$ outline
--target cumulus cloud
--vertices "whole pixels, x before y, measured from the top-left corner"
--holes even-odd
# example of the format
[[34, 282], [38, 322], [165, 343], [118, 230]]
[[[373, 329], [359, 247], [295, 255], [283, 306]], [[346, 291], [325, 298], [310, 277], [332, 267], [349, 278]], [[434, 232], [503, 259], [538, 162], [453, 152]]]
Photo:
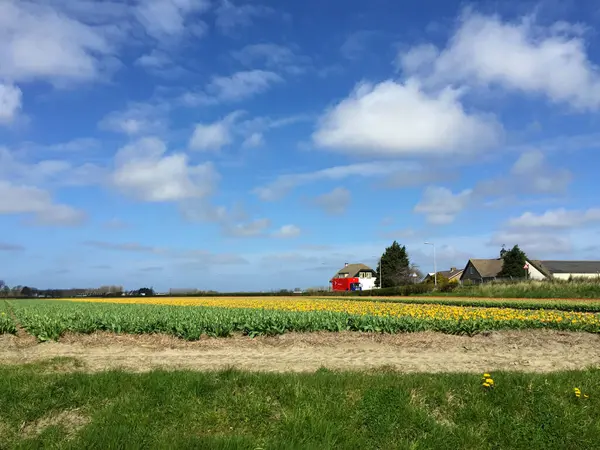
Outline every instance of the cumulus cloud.
[[116, 43], [123, 37], [115, 27], [105, 26], [91, 26], [45, 4], [24, 0], [6, 0], [0, 3], [0, 77], [16, 81], [48, 80], [56, 85], [63, 85], [67, 82], [86, 81], [98, 79], [108, 72], [114, 64], [113, 56], [116, 50]]
[[188, 145], [190, 149], [198, 151], [214, 151], [219, 150], [223, 147], [231, 144], [233, 140], [231, 128], [242, 112], [234, 112], [219, 121], [207, 124], [197, 124], [191, 137]]
[[131, 136], [151, 133], [155, 134], [166, 129], [167, 123], [165, 116], [168, 111], [168, 105], [155, 105], [148, 103], [131, 103], [125, 109], [111, 112], [104, 117], [98, 124], [99, 128], [105, 130], [125, 134]]
[[33, 224], [38, 225], [48, 225], [69, 226], [80, 225], [87, 219], [87, 215], [82, 211], [60, 203], [56, 203], [49, 192], [39, 188], [31, 186], [14, 184], [8, 181], [4, 181], [0, 180], [0, 214], [24, 214], [33, 216]]
[[561, 229], [570, 229], [579, 227], [594, 223], [600, 222], [600, 208], [592, 208], [585, 210], [568, 210], [564, 208], [549, 210], [540, 215], [530, 212], [525, 212], [519, 217], [513, 218], [508, 221], [508, 226], [516, 228]]
[[112, 175], [112, 181], [115, 186], [124, 193], [142, 201], [153, 202], [169, 202], [195, 198], [202, 198], [208, 196], [213, 191], [218, 175], [213, 165], [209, 163], [194, 165], [189, 164], [187, 155], [180, 153], [167, 154], [167, 148], [164, 142], [157, 138], [151, 137], [146, 137], [127, 145], [119, 150], [115, 157], [115, 169]]
[[326, 214], [335, 216], [344, 214], [351, 202], [351, 195], [350, 191], [342, 187], [338, 187], [329, 192], [318, 196], [314, 199], [314, 203], [326, 213]]
[[357, 154], [388, 156], [425, 155], [447, 155], [465, 153], [484, 148], [498, 142], [501, 135], [501, 126], [493, 119], [482, 115], [470, 114], [466, 112], [459, 101], [460, 91], [449, 88], [445, 88], [435, 92], [427, 92], [422, 89], [421, 84], [417, 79], [412, 78], [403, 83], [390, 80], [374, 85], [369, 83], [360, 83], [348, 97], [329, 110], [321, 119], [313, 137], [314, 142], [320, 147]]
[[447, 188], [434, 186], [428, 186], [425, 190], [421, 199], [414, 208], [414, 212], [425, 215], [428, 223], [439, 225], [449, 224], [455, 220], [455, 217], [467, 207], [472, 198], [472, 190], [468, 189], [455, 194]]
[[[201, 13], [209, 9], [211, 3], [206, 0], [147, 0], [139, 2], [137, 6], [135, 12], [137, 18], [143, 25], [149, 35], [159, 40], [167, 38], [177, 37], [187, 32], [191, 31], [198, 35], [204, 32], [206, 25], [197, 18], [194, 14]], [[195, 18], [193, 22], [189, 19]]]
[[10, 123], [15, 119], [22, 107], [22, 91], [16, 86], [9, 84], [0, 83], [0, 125]]
[[547, 26], [537, 24], [533, 16], [524, 17], [517, 21], [504, 21], [497, 15], [484, 15], [467, 11], [461, 16], [458, 27], [445, 48], [440, 50], [429, 44], [415, 47], [399, 56], [399, 64], [407, 74], [418, 74], [433, 84], [444, 84], [458, 82], [473, 85], [497, 85], [506, 89], [545, 96], [553, 102], [565, 103], [582, 110], [597, 110], [600, 105], [600, 72], [586, 54], [586, 43], [578, 26], [562, 22]]

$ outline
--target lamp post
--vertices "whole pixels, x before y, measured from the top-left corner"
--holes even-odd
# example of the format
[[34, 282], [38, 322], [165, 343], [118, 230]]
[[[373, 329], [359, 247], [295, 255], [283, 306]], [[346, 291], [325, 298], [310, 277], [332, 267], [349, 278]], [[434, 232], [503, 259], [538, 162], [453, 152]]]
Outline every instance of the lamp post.
[[428, 245], [432, 245], [433, 249], [434, 269], [434, 286], [437, 287], [437, 274], [436, 257], [435, 244], [430, 242], [426, 242], [423, 244]]

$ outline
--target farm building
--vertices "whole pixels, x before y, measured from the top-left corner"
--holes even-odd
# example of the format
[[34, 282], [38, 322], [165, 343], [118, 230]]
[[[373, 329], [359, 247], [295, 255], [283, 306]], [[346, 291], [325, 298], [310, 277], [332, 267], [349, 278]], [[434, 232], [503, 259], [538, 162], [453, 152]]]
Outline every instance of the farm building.
[[[528, 260], [525, 266], [528, 272], [528, 278], [534, 280], [554, 279], [567, 280], [571, 278], [585, 278], [589, 279], [594, 278], [600, 279], [600, 261], [568, 261], [546, 260]], [[460, 278], [460, 282], [469, 281], [477, 283], [493, 281], [498, 279], [498, 275], [502, 269], [503, 261], [501, 257], [496, 259], [470, 259], [467, 264]]]
[[334, 280], [338, 279], [357, 278], [362, 290], [370, 290], [375, 288], [375, 281], [377, 276], [377, 272], [364, 264], [360, 263], [356, 264], [349, 264], [347, 263], [331, 278], [330, 283], [334, 284]]
[[[458, 269], [455, 267], [451, 267], [451, 269], [446, 271], [437, 271], [438, 278], [440, 275], [446, 278], [451, 282], [458, 282], [463, 272], [463, 269]], [[427, 274], [423, 280], [424, 283], [434, 278], [434, 272]]]

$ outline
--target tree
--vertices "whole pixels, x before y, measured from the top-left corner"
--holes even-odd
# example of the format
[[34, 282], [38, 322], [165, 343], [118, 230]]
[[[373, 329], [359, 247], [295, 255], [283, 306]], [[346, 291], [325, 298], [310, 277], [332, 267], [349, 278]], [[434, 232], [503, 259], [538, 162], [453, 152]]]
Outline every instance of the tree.
[[[405, 246], [401, 246], [395, 240], [390, 247], [387, 247], [380, 260], [377, 267], [377, 278], [375, 281], [375, 286], [385, 288], [398, 286], [408, 284], [412, 282], [411, 277], [411, 268], [409, 258]], [[383, 280], [382, 286], [380, 286], [381, 280]]]
[[527, 261], [527, 255], [520, 249], [518, 245], [516, 245], [510, 250], [501, 252], [503, 263], [502, 271], [497, 276], [501, 278], [525, 278], [528, 272], [524, 267]]
[[28, 287], [29, 286], [24, 286], [21, 290], [21, 295], [24, 297], [31, 297], [33, 296], [33, 292], [32, 288]]

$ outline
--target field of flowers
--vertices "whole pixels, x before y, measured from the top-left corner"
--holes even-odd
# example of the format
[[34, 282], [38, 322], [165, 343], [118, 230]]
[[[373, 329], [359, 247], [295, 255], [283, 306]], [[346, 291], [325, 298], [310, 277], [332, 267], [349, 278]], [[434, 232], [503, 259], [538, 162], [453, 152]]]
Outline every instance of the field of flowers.
[[341, 300], [326, 300], [295, 298], [159, 298], [52, 300], [21, 300], [8, 302], [19, 323], [27, 331], [42, 340], [56, 339], [66, 332], [89, 333], [96, 331], [106, 331], [118, 333], [164, 333], [190, 340], [199, 339], [202, 335], [215, 336], [227, 336], [237, 332], [252, 336], [281, 334], [290, 331], [306, 332], [311, 331], [355, 331], [393, 333], [431, 330], [452, 334], [475, 334], [486, 330], [540, 328], [580, 331], [600, 333], [600, 314], [549, 310], [538, 310], [452, 306], [435, 304], [410, 304]]

